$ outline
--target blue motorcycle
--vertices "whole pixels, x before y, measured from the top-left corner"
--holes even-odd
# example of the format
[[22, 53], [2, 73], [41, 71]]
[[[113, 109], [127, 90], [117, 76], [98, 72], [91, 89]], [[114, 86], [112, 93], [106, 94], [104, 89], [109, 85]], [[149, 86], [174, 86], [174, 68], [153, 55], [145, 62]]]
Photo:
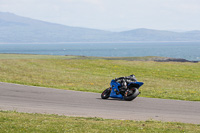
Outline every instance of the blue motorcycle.
[[108, 99], [109, 97], [114, 98], [124, 99], [125, 100], [130, 101], [134, 99], [140, 94], [139, 89], [144, 83], [142, 82], [138, 82], [134, 75], [132, 75], [125, 77], [121, 77], [113, 79], [110, 84], [112, 86], [108, 88], [102, 92], [101, 97], [103, 99]]

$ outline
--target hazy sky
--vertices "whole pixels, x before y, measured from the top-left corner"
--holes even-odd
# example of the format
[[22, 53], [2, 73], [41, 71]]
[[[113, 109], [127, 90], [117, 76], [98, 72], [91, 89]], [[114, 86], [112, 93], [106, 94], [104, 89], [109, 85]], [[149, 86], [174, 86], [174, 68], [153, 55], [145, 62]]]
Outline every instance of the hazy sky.
[[58, 23], [71, 26], [87, 27], [91, 28], [102, 29], [125, 29], [148, 28], [152, 29], [173, 30], [200, 30], [200, 0], [0, 0], [0, 11], [14, 13], [18, 15], [29, 17], [46, 21]]

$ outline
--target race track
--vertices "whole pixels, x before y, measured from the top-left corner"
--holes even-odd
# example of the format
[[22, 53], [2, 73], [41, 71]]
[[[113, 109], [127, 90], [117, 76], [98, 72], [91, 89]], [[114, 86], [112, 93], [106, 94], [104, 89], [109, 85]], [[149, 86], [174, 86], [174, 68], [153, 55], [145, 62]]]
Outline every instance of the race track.
[[139, 120], [147, 120], [151, 119], [155, 120], [168, 121], [180, 122], [189, 123], [200, 124], [200, 102], [195, 102], [174, 100], [170, 100], [150, 98], [145, 98], [139, 97], [132, 101], [126, 101], [115, 99], [102, 100], [100, 97], [100, 94], [96, 93], [81, 92], [75, 91], [62, 90], [49, 88], [38, 87], [26, 86], [0, 82], [0, 110], [15, 110], [20, 112], [39, 113], [55, 114], [71, 116], [95, 117], [99, 117], [112, 119]]

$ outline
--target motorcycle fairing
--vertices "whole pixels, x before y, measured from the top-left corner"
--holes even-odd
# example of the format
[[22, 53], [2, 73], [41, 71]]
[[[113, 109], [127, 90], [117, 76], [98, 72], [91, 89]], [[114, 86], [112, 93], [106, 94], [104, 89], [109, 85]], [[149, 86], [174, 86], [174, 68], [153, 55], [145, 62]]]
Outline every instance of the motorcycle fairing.
[[118, 98], [123, 99], [123, 96], [120, 94], [117, 95], [115, 91], [114, 92], [115, 88], [118, 92], [119, 91], [118, 87], [121, 86], [120, 83], [119, 83], [114, 80], [112, 80], [110, 84], [112, 88], [110, 95], [110, 97], [114, 98]]
[[140, 87], [145, 83], [141, 82], [132, 82], [127, 85], [130, 86], [135, 87], [139, 89], [139, 87]]

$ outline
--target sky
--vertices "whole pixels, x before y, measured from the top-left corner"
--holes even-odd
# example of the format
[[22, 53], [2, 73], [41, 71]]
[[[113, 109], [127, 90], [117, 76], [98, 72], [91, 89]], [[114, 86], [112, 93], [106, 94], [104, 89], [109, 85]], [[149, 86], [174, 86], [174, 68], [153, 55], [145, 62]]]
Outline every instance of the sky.
[[51, 22], [62, 24], [70, 26], [91, 28], [116, 31], [132, 29], [143, 28], [162, 30], [186, 31], [191, 30], [200, 30], [200, 0], [0, 0], [0, 12], [9, 12], [14, 13], [18, 15], [41, 20]]

